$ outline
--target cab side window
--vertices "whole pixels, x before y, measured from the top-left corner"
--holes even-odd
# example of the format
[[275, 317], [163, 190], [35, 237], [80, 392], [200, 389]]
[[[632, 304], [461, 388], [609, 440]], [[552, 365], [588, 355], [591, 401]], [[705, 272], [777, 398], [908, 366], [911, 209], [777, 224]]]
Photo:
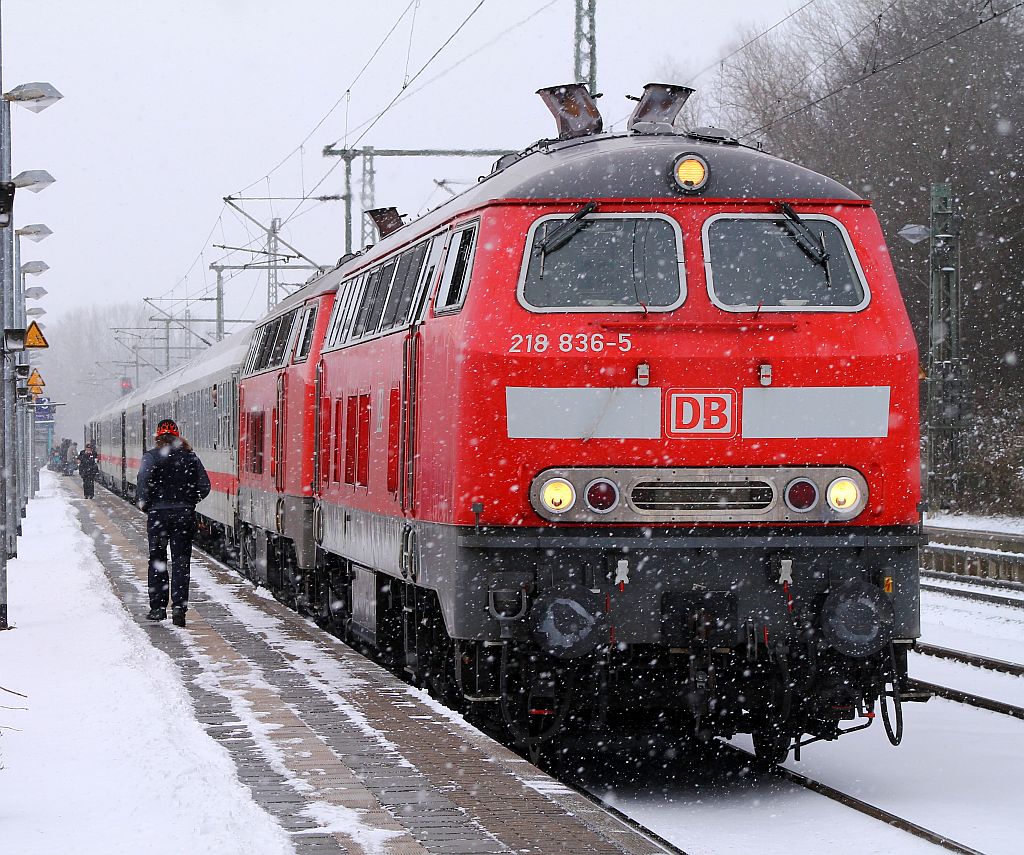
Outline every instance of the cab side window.
[[471, 276], [478, 226], [474, 224], [453, 232], [449, 243], [449, 247], [435, 305], [435, 312], [454, 311], [461, 307]]
[[315, 324], [317, 309], [316, 304], [307, 308], [304, 314], [297, 339], [294, 362], [302, 362], [307, 359], [311, 346]]

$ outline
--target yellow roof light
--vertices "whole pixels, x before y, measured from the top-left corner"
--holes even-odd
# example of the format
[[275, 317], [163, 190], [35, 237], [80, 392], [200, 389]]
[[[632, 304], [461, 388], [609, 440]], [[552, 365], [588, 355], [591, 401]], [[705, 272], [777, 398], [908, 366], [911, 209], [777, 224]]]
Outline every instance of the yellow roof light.
[[701, 157], [694, 154], [683, 154], [676, 160], [673, 171], [674, 178], [679, 187], [687, 192], [693, 192], [702, 189], [705, 185], [709, 176], [709, 169], [706, 161]]

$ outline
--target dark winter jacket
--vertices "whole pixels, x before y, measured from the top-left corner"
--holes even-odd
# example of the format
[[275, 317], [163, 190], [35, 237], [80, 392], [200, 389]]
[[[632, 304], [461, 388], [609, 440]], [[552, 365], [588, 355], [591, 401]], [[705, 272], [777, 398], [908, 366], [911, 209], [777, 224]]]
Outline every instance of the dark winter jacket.
[[143, 511], [176, 508], [192, 508], [208, 495], [211, 489], [210, 480], [203, 464], [193, 452], [179, 443], [154, 447], [143, 454], [138, 475], [137, 488], [137, 503]]
[[79, 475], [86, 480], [94, 478], [98, 470], [98, 467], [95, 453], [87, 449], [83, 449], [78, 456], [78, 465]]

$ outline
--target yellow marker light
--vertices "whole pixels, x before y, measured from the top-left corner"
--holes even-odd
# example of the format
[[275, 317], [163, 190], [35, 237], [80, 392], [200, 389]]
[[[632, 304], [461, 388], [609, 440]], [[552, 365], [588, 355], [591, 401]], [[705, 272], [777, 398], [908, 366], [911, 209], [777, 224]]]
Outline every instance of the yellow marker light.
[[541, 488], [539, 496], [543, 508], [551, 513], [559, 514], [567, 512], [574, 504], [576, 500], [575, 489], [566, 479], [557, 478], [547, 481]]
[[861, 491], [857, 484], [851, 479], [847, 477], [839, 477], [829, 485], [827, 492], [827, 502], [832, 509], [839, 513], [848, 513], [859, 505], [861, 498]]
[[674, 169], [674, 177], [677, 183], [683, 190], [690, 191], [699, 190], [706, 184], [708, 177], [708, 167], [706, 162], [701, 158], [695, 155], [684, 155], [676, 163]]

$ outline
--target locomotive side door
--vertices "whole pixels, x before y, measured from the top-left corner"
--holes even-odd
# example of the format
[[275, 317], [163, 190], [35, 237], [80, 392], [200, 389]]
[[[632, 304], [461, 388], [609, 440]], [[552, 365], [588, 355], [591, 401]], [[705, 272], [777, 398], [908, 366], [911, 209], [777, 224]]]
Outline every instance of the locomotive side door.
[[421, 337], [419, 329], [423, 322], [431, 291], [440, 273], [443, 252], [448, 235], [446, 231], [432, 237], [420, 275], [410, 312], [411, 325], [404, 339], [400, 412], [401, 428], [399, 434], [398, 465], [399, 472], [398, 493], [399, 504], [404, 514], [414, 513], [415, 493], [417, 418]]
[[328, 488], [331, 463], [331, 422], [330, 399], [325, 393], [326, 376], [324, 363], [322, 359], [317, 364], [314, 385], [314, 420], [312, 493], [318, 497]]
[[274, 439], [274, 469], [275, 487], [279, 493], [284, 491], [285, 485], [285, 450], [288, 445], [285, 441], [287, 417], [286, 386], [286, 375], [283, 370], [278, 376], [277, 383], [277, 398], [274, 425], [275, 434]]

